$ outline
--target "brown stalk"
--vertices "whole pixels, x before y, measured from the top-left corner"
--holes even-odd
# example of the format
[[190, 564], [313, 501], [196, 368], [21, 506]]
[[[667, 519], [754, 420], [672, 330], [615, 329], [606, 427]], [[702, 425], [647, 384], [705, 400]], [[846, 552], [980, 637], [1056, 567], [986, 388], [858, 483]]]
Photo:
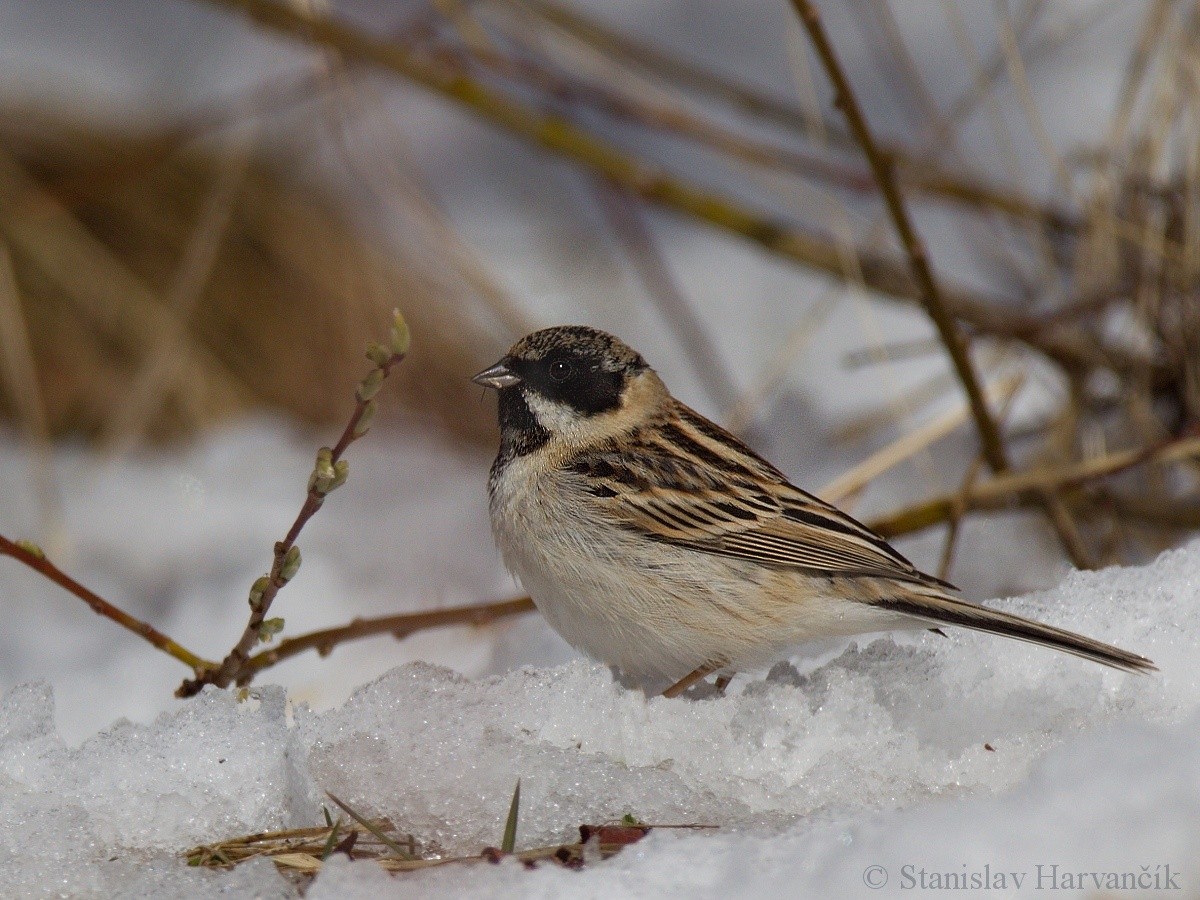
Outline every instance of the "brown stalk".
[[63, 572], [36, 549], [0, 536], [0, 553], [13, 558], [34, 570], [88, 604], [95, 613], [110, 619], [191, 668], [199, 677], [214, 668], [216, 664], [200, 657], [148, 624], [116, 607]]
[[[734, 199], [674, 176], [662, 168], [629, 154], [560, 117], [527, 108], [465, 75], [424, 60], [405, 47], [371, 35], [335, 19], [266, 0], [198, 0], [213, 6], [242, 11], [262, 27], [337, 51], [349, 59], [368, 62], [398, 74], [466, 106], [489, 121], [587, 167], [642, 198], [739, 235], [781, 256], [843, 280], [850, 277], [843, 250], [833, 241], [778, 218], [750, 209]], [[857, 248], [863, 282], [871, 290], [902, 299], [921, 300], [922, 294], [906, 262]], [[943, 286], [941, 296], [946, 306], [971, 327], [988, 332], [1009, 326], [1011, 316], [986, 298], [963, 288]], [[1088, 368], [1108, 361], [1089, 344], [1065, 335], [1022, 334], [1022, 341], [1066, 365]]]
[[923, 241], [914, 226], [893, 174], [891, 161], [885, 158], [875, 142], [858, 101], [829, 40], [818, 12], [809, 0], [791, 0], [835, 90], [835, 104], [844, 114], [855, 137], [867, 158], [902, 244], [907, 254], [913, 278], [919, 289], [921, 301], [937, 329], [966, 392], [986, 459], [994, 472], [1004, 472], [1009, 466], [999, 431], [988, 408], [963, 340], [943, 299], [941, 291], [932, 271]]
[[[936, 328], [962, 384], [980, 437], [983, 454], [993, 472], [1002, 474], [1010, 468], [1000, 431], [991, 413], [963, 340], [933, 272], [925, 246], [912, 221], [894, 175], [891, 161], [884, 157], [874, 140], [865, 116], [827, 35], [816, 7], [808, 0], [791, 0], [835, 90], [835, 104], [842, 112], [868, 160], [909, 261], [913, 278], [920, 290], [920, 299]], [[1043, 500], [1048, 517], [1076, 566], [1090, 568], [1090, 560], [1066, 509], [1056, 497], [1047, 492]]]
[[1014, 505], [1041, 504], [1043, 492], [1068, 489], [1111, 476], [1144, 464], [1162, 464], [1200, 457], [1200, 438], [1188, 437], [1155, 444], [1149, 447], [1117, 452], [1101, 457], [1058, 467], [1003, 474], [978, 483], [962, 493], [946, 494], [911, 506], [871, 521], [868, 526], [883, 536], [890, 538], [919, 531], [947, 521], [954, 515], [955, 504], [961, 500], [968, 511], [1002, 509]]

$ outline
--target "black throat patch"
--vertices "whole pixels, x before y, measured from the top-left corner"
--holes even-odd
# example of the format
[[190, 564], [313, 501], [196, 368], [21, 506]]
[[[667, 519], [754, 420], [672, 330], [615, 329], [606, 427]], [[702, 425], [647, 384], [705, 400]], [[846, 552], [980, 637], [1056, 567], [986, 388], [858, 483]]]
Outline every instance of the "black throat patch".
[[543, 447], [550, 439], [550, 432], [541, 425], [525, 400], [520, 385], [501, 389], [498, 398], [498, 412], [501, 441], [499, 453], [495, 466], [501, 466], [510, 459], [526, 455]]

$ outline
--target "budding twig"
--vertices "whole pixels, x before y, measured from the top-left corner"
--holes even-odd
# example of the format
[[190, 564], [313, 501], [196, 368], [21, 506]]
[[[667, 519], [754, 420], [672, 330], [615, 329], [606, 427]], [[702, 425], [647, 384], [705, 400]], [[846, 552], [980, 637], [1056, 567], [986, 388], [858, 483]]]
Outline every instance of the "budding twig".
[[408, 327], [400, 313], [396, 310], [389, 345], [370, 345], [367, 355], [375, 366], [360, 383], [356, 392], [356, 406], [339, 440], [333, 448], [321, 448], [308, 483], [308, 492], [300, 511], [284, 539], [276, 543], [270, 572], [254, 581], [249, 593], [250, 616], [240, 639], [217, 667], [199, 672], [197, 677], [184, 681], [176, 691], [176, 697], [195, 696], [207, 683], [226, 688], [238, 679], [247, 663], [253, 648], [261, 641], [268, 640], [284, 626], [279, 619], [268, 620], [267, 614], [279, 590], [293, 578], [300, 568], [301, 556], [296, 540], [309, 519], [320, 509], [329, 493], [342, 485], [348, 476], [348, 463], [340, 458], [348, 446], [366, 433], [375, 414], [375, 396], [392, 368], [404, 359], [410, 344]]

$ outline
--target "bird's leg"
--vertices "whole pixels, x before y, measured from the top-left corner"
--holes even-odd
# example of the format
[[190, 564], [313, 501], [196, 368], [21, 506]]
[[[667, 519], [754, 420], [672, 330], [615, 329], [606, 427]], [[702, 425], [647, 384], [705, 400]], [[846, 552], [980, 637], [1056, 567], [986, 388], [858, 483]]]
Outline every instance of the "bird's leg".
[[724, 696], [725, 692], [733, 677], [733, 673], [726, 673], [718, 676], [715, 680], [714, 685], [719, 695]]
[[723, 663], [705, 663], [663, 691], [662, 696], [669, 698], [673, 698], [679, 695], [693, 685], [702, 680], [715, 671], [723, 667]]

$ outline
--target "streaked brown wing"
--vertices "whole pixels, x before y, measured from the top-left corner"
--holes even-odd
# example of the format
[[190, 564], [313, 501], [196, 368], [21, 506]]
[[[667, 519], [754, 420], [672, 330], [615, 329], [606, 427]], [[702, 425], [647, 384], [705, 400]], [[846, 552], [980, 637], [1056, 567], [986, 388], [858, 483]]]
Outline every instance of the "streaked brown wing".
[[680, 404], [677, 417], [668, 423], [642, 432], [637, 440], [638, 452], [631, 455], [629, 448], [589, 454], [573, 461], [574, 471], [586, 476], [597, 503], [619, 522], [655, 540], [712, 553], [752, 560], [765, 565], [799, 569], [814, 575], [873, 576], [953, 587], [921, 572], [879, 536], [843, 512], [788, 483], [783, 475], [732, 435]]

